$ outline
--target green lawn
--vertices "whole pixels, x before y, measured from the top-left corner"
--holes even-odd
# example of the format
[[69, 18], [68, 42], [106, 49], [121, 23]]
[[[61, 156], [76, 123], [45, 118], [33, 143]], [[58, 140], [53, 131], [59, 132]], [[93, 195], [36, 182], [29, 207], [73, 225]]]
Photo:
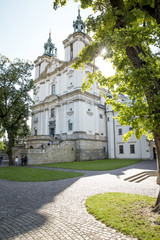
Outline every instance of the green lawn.
[[151, 212], [151, 206], [153, 206], [156, 200], [155, 198], [141, 195], [134, 194], [116, 193], [106, 193], [104, 194], [100, 194], [90, 197], [86, 200], [86, 204], [87, 210], [90, 214], [94, 215], [97, 220], [100, 220], [107, 225], [123, 233], [137, 238], [143, 240], [156, 240], [160, 239], [160, 215]]
[[59, 171], [48, 170], [46, 169], [42, 169], [23, 167], [3, 167], [1, 168], [0, 169], [0, 179], [11, 180], [9, 181], [28, 182], [39, 182], [52, 181], [70, 178], [78, 177], [84, 175], [80, 173], [71, 172]]
[[39, 166], [43, 166], [56, 168], [73, 169], [82, 170], [97, 171], [112, 170], [124, 167], [135, 164], [141, 162], [141, 160], [131, 159], [107, 159], [105, 160], [88, 161], [72, 162], [65, 163], [61, 163], [43, 164]]

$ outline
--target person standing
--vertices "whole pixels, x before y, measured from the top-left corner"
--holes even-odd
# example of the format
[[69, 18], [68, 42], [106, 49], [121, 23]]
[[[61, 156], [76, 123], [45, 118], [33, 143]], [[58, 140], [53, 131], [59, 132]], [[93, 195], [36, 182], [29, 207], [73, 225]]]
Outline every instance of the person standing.
[[3, 157], [1, 155], [0, 158], [0, 164], [2, 164]]
[[28, 160], [26, 155], [25, 154], [24, 161], [24, 166], [27, 166], [27, 160]]
[[24, 164], [24, 158], [22, 154], [21, 161], [21, 166], [25, 165]]
[[18, 166], [18, 156], [16, 156], [15, 161], [15, 166]]

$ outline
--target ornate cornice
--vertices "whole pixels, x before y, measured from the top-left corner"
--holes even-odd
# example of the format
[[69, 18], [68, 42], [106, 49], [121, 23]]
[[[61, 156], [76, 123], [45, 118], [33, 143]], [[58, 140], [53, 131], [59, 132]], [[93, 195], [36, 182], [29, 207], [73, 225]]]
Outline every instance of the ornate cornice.
[[85, 34], [81, 32], [76, 32], [72, 34], [71, 34], [67, 37], [68, 38], [64, 40], [63, 43], [64, 45], [69, 42], [72, 37], [73, 37], [73, 39], [79, 35], [80, 36], [84, 39], [87, 38], [90, 43], [92, 40], [90, 36]]
[[[37, 109], [43, 109], [42, 111], [49, 105], [55, 103], [53, 104], [62, 105], [67, 104], [67, 101], [72, 97], [74, 97], [73, 102], [79, 101], [83, 101], [84, 102], [88, 100], [88, 96], [89, 97], [91, 101], [97, 101], [97, 103], [100, 99], [100, 97], [89, 92], [86, 92], [82, 93], [81, 89], [77, 89], [77, 90], [72, 91], [59, 96], [53, 95], [51, 95], [45, 98], [43, 102], [37, 104], [32, 107], [32, 111], [35, 111]], [[98, 106], [98, 103], [97, 104]]]
[[[56, 68], [53, 72], [49, 73], [47, 73], [48, 68], [50, 67], [51, 63], [47, 65], [44, 71], [42, 72], [44, 73], [41, 73], [40, 77], [34, 80], [34, 84], [35, 83], [41, 82], [40, 81], [52, 76], [58, 74], [63, 74], [62, 70], [63, 71], [64, 71], [66, 67], [72, 66], [76, 61], [79, 58], [77, 57], [68, 62], [63, 62], [63, 64], [59, 67]], [[95, 65], [91, 63], [87, 63], [86, 66], [88, 66], [92, 68], [94, 68], [94, 70], [98, 70], [98, 67]]]

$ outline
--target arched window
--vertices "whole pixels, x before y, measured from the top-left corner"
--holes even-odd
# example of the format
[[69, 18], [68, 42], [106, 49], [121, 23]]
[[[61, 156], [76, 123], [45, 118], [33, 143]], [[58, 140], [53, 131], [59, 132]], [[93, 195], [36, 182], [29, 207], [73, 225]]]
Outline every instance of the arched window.
[[51, 94], [55, 94], [55, 84], [52, 85]]

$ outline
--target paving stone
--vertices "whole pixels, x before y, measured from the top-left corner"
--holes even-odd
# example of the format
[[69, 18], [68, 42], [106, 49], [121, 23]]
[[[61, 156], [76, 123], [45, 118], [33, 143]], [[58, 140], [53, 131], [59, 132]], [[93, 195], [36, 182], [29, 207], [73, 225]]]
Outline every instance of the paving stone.
[[0, 200], [1, 204], [0, 209], [0, 240], [40, 240], [95, 240], [136, 240], [117, 231], [106, 226], [87, 213], [85, 206], [85, 200], [90, 196], [98, 193], [115, 192], [136, 193], [155, 197], [158, 193], [158, 187], [156, 184], [156, 178], [149, 178], [138, 184], [124, 181], [123, 179], [127, 177], [146, 170], [155, 170], [156, 163], [153, 161], [143, 161], [145, 162], [117, 170], [96, 172], [97, 171], [75, 171], [84, 173], [83, 177], [57, 181], [32, 183], [4, 181], [0, 180]]

